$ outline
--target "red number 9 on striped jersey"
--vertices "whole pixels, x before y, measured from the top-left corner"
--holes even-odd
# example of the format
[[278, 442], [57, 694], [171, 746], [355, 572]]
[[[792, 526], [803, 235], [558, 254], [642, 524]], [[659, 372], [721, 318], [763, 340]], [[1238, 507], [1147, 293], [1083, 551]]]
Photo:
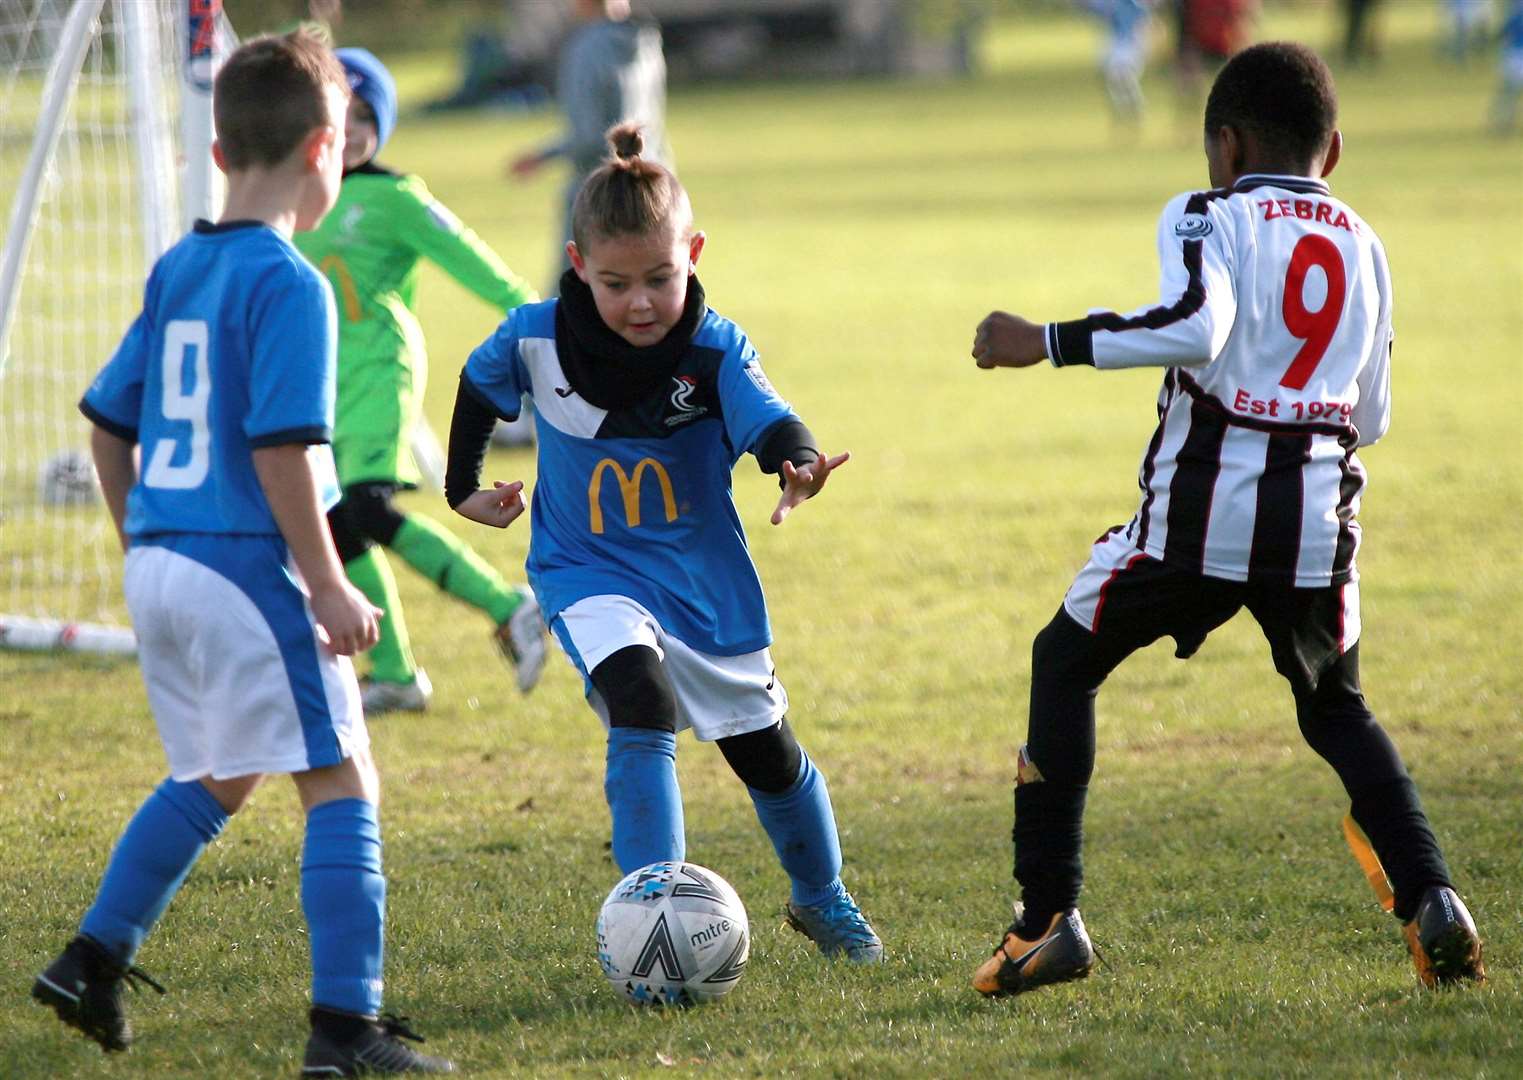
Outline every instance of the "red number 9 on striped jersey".
[[[1293, 336], [1304, 342], [1280, 381], [1280, 385], [1295, 390], [1303, 390], [1326, 351], [1340, 321], [1346, 294], [1346, 274], [1339, 249], [1330, 239], [1318, 234], [1308, 234], [1299, 240], [1292, 252], [1285, 283], [1282, 309], [1285, 325]], [[1326, 279], [1326, 295], [1321, 307], [1314, 313], [1305, 306], [1304, 289], [1308, 270], [1314, 266], [1321, 268]]]

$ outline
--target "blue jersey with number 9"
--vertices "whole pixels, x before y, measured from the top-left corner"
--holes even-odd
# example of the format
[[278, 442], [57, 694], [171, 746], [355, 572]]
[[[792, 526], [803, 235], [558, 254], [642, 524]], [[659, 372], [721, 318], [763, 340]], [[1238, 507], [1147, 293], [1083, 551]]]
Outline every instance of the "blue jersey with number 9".
[[135, 537], [164, 533], [271, 534], [280, 533], [254, 471], [252, 453], [257, 448], [291, 444], [309, 444], [326, 508], [339, 497], [329, 446], [334, 415], [336, 368], [336, 313], [330, 285], [279, 232], [259, 222], [201, 223], [157, 261], [146, 286], [144, 308], [80, 402], [81, 411], [95, 424], [140, 446], [139, 478], [127, 497], [126, 532]]

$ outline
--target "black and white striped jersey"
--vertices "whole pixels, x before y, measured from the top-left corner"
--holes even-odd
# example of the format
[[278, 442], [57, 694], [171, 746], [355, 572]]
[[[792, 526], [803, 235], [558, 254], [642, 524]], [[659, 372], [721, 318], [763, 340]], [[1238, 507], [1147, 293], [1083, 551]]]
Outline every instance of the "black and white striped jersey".
[[1229, 580], [1281, 581], [1305, 588], [1354, 580], [1359, 531], [1356, 516], [1366, 476], [1354, 448], [1375, 442], [1388, 429], [1392, 296], [1387, 258], [1375, 232], [1318, 179], [1249, 174], [1228, 189], [1183, 194], [1170, 201], [1160, 219], [1161, 303], [1126, 315], [1105, 311], [1046, 327], [1048, 353], [1055, 365], [1092, 364], [1099, 368], [1166, 366], [1158, 404], [1159, 421], [1140, 468], [1141, 506], [1126, 531], [1139, 550], [1173, 565]]

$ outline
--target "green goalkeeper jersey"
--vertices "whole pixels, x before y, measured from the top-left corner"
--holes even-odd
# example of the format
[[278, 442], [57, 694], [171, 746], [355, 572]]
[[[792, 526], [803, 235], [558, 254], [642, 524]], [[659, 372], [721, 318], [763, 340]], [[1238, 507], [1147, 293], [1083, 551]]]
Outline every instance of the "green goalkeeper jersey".
[[533, 288], [512, 272], [490, 248], [431, 196], [422, 180], [368, 164], [346, 175], [336, 204], [316, 230], [295, 236], [296, 247], [329, 278], [337, 301], [339, 331], [337, 399], [333, 446], [342, 486], [363, 482], [418, 483], [418, 473], [410, 452], [410, 434], [420, 412], [426, 381], [426, 354], [422, 330], [413, 311], [419, 261], [426, 257], [501, 314], [536, 297]]

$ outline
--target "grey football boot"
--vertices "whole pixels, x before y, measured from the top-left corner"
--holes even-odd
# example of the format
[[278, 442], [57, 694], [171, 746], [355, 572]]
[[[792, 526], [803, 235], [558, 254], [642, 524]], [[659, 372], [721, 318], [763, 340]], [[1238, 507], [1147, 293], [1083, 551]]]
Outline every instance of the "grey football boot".
[[517, 686], [521, 693], [528, 694], [538, 682], [544, 668], [547, 654], [546, 641], [547, 628], [536, 598], [530, 589], [519, 587], [516, 591], [524, 598], [510, 616], [494, 631], [493, 640], [506, 661], [514, 668]]

